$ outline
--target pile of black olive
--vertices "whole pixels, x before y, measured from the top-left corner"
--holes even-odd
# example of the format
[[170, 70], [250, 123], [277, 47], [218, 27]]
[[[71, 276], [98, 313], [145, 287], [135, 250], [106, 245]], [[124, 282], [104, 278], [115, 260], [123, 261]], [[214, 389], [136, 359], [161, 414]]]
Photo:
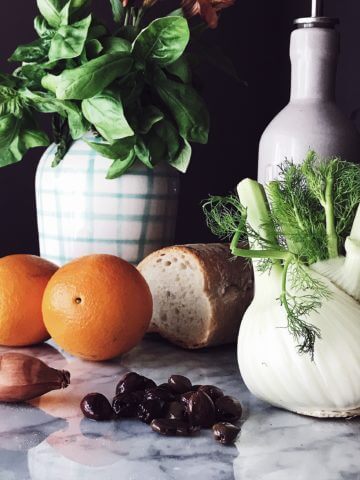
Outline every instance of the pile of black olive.
[[88, 393], [81, 402], [81, 409], [85, 417], [98, 421], [125, 418], [137, 418], [150, 425], [155, 432], [164, 435], [177, 435], [188, 436], [197, 432], [202, 428], [212, 428], [216, 440], [225, 445], [233, 443], [241, 429], [233, 424], [241, 418], [242, 410], [240, 402], [232, 397], [224, 395], [223, 391], [214, 385], [193, 385], [188, 378], [180, 375], [172, 375], [167, 382], [157, 386], [154, 381], [134, 372], [129, 372], [117, 383], [116, 394], [111, 405], [106, 397], [100, 393]]

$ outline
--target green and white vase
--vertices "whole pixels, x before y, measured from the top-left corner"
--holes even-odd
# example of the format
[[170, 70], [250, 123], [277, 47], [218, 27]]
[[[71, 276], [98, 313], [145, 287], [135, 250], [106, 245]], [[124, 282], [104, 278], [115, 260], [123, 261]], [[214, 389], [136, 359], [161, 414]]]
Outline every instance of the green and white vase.
[[56, 150], [54, 143], [49, 147], [41, 158], [36, 175], [36, 196], [40, 251], [42, 257], [61, 265], [79, 256], [95, 253], [106, 253], [119, 256], [135, 265], [150, 253], [164, 246], [174, 243], [179, 187], [179, 174], [168, 165], [159, 165], [153, 171], [140, 164], [135, 164], [127, 173], [116, 179], [110, 180], [105, 178], [111, 161], [93, 150], [81, 139], [73, 144], [64, 158], [56, 168], [51, 166]]

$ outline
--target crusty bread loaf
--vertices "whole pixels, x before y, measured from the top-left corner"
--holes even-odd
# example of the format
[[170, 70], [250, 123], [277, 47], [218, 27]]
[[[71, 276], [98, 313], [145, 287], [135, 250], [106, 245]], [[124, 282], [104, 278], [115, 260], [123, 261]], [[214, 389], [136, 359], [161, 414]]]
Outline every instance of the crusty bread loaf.
[[153, 296], [154, 306], [153, 316], [150, 327], [150, 332], [157, 332], [172, 342], [183, 347], [192, 349], [234, 342], [236, 341], [241, 319], [253, 296], [253, 275], [251, 265], [241, 258], [233, 258], [227, 244], [190, 244], [163, 248], [149, 255], [137, 266], [149, 285]]

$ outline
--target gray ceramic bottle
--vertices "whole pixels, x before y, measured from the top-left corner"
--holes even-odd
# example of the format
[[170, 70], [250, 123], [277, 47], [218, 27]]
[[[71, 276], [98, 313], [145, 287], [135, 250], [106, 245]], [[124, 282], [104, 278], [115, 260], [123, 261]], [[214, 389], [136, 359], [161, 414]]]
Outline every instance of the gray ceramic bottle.
[[321, 16], [322, 5], [320, 1], [313, 0], [313, 6], [312, 17], [294, 20], [297, 27], [291, 34], [290, 55], [292, 67], [291, 90], [290, 102], [272, 121], [263, 133], [259, 148], [258, 179], [262, 184], [278, 176], [278, 166], [286, 158], [291, 159], [297, 163], [302, 161], [311, 148], [323, 157], [340, 156], [349, 161], [360, 162], [360, 136], [348, 118], [340, 111], [335, 102], [335, 87], [337, 60], [339, 49], [339, 35], [335, 28], [337, 20]]

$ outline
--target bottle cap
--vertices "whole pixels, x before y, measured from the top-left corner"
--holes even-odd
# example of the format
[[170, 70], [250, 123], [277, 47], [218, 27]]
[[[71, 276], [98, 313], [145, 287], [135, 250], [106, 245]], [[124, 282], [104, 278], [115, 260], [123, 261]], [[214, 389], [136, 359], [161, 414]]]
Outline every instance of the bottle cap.
[[332, 18], [323, 16], [323, 0], [312, 0], [312, 8], [311, 17], [299, 18], [293, 21], [297, 28], [309, 28], [313, 27], [328, 28], [334, 28], [340, 21], [336, 18]]

